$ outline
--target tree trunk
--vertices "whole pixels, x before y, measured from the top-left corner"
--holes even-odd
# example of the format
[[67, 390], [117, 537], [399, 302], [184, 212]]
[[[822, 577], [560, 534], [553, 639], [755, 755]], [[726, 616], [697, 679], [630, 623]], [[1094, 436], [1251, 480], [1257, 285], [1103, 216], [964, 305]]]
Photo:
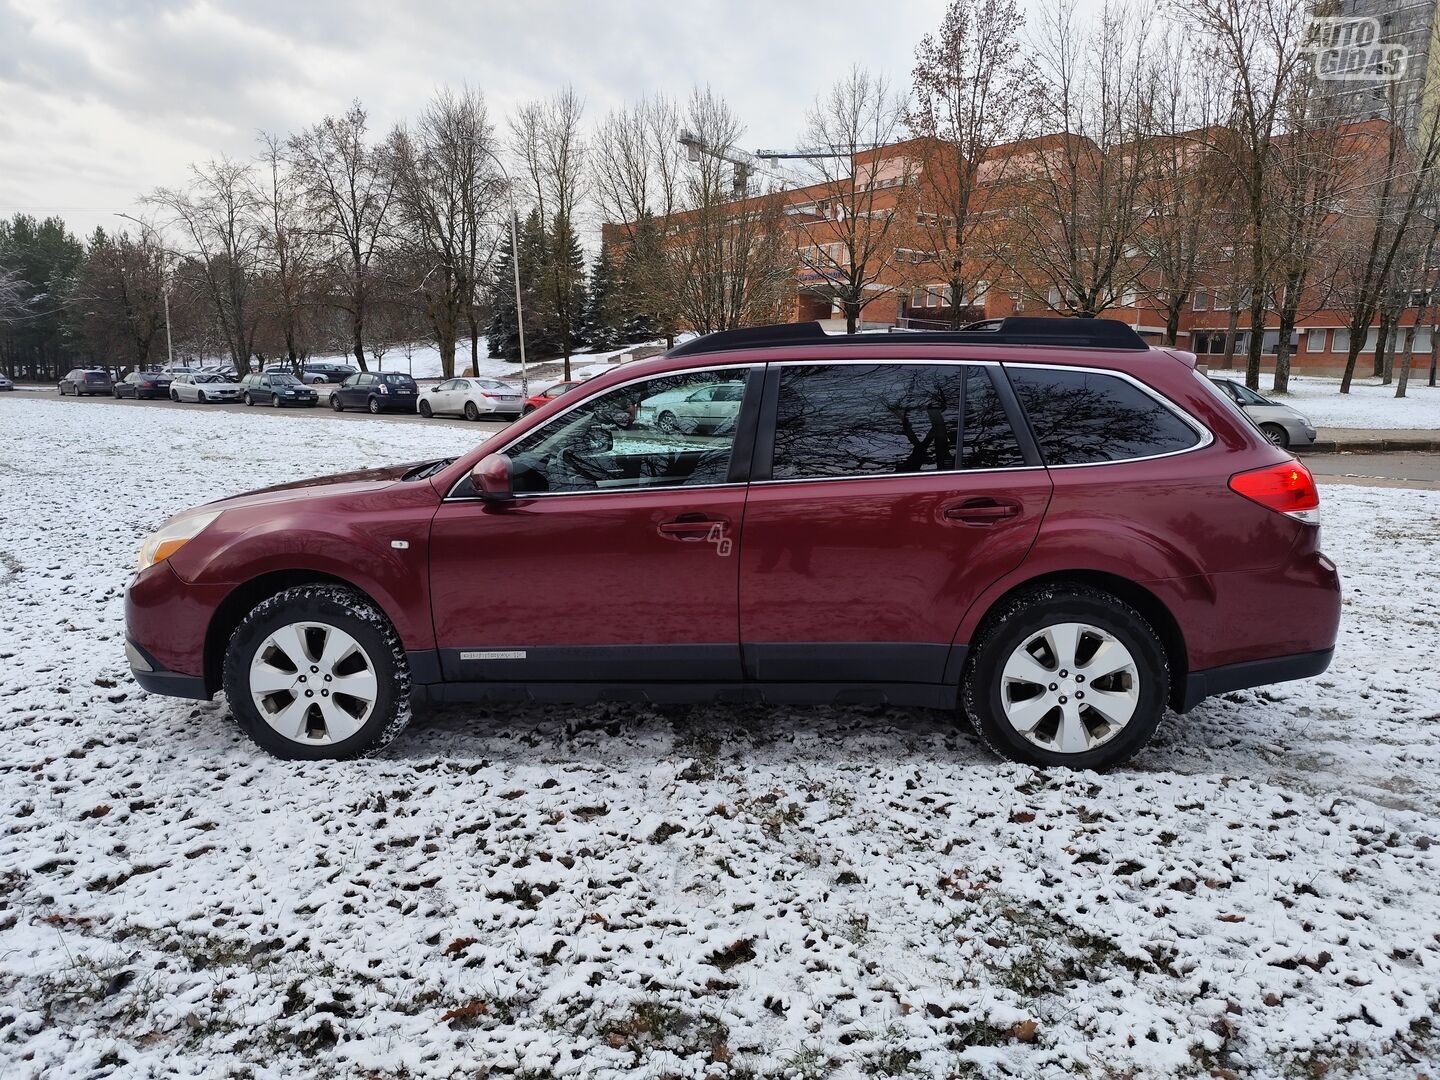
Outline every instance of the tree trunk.
[[1227, 371], [1232, 368], [1236, 349], [1238, 324], [1240, 310], [1239, 306], [1232, 306], [1229, 311], [1228, 323], [1226, 333], [1224, 357], [1224, 367]]
[[435, 328], [437, 332], [437, 344], [440, 357], [443, 379], [448, 380], [455, 377], [455, 356], [457, 337], [453, 325], [443, 325], [447, 320], [437, 318]]
[[358, 365], [361, 371], [369, 371], [365, 358], [363, 342], [363, 319], [357, 314], [352, 321], [353, 345]]
[[855, 334], [857, 331], [858, 323], [861, 309], [859, 304], [848, 300], [844, 302], [844, 308], [846, 320], [847, 334]]
[[1345, 368], [1339, 392], [1343, 394], [1349, 394], [1359, 355], [1362, 349], [1364, 338], [1368, 331], [1368, 326], [1363, 328], [1355, 326], [1351, 328], [1350, 346], [1348, 350]]
[[1250, 389], [1258, 391], [1264, 332], [1264, 298], [1261, 294], [1261, 290], [1256, 289], [1252, 295], [1250, 310], [1250, 339], [1247, 353], [1246, 384]]
[[[1172, 300], [1168, 307], [1164, 339], [1164, 344], [1172, 347], [1176, 345], [1178, 336], [1178, 330], [1181, 314], [1183, 299], [1178, 302]], [[1192, 347], [1194, 343], [1192, 338]]]
[[1372, 358], [1372, 377], [1380, 377], [1383, 373], [1383, 368], [1385, 345], [1389, 333], [1390, 321], [1388, 314], [1382, 312], [1378, 329], [1376, 346]]
[[1440, 367], [1440, 325], [1431, 325], [1431, 338], [1430, 361], [1428, 376], [1428, 386], [1437, 387], [1437, 367]]
[[1414, 344], [1419, 324], [1419, 318], [1416, 322], [1406, 329], [1401, 369], [1395, 396], [1403, 399], [1406, 395], [1413, 358]]

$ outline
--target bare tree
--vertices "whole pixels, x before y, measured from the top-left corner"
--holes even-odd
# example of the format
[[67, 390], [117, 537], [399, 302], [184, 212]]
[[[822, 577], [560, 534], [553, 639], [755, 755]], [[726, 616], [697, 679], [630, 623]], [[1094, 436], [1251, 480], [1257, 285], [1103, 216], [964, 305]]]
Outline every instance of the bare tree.
[[620, 249], [625, 306], [672, 344], [678, 327], [664, 239], [669, 236], [681, 210], [687, 172], [682, 142], [684, 123], [680, 107], [664, 96], [657, 95], [611, 112], [595, 134], [592, 157], [593, 192], [608, 238]]
[[685, 128], [696, 152], [681, 181], [681, 209], [670, 224], [670, 234], [659, 240], [665, 275], [680, 321], [701, 334], [779, 320], [793, 288], [794, 243], [783, 226], [783, 207], [777, 191], [768, 190], [736, 197], [733, 160], [744, 129], [729, 106], [707, 88], [693, 91], [685, 111]]
[[570, 379], [570, 358], [579, 340], [584, 293], [584, 263], [578, 246], [579, 209], [588, 192], [587, 148], [581, 132], [583, 102], [569, 86], [549, 99], [524, 105], [512, 122], [512, 142], [547, 240], [544, 270], [546, 302], [564, 362], [564, 378]]
[[1032, 55], [1032, 82], [1037, 94], [1038, 121], [1049, 133], [1030, 143], [1007, 193], [1006, 269], [1019, 281], [1025, 294], [1061, 314], [1092, 318], [1120, 303], [1138, 286], [1149, 265], [1140, 238], [1150, 216], [1142, 195], [1152, 157], [1144, 148], [1145, 125], [1155, 93], [1154, 67], [1146, 60], [1148, 20], [1140, 13], [1106, 4], [1097, 23], [1084, 33], [1076, 24], [1074, 0], [1057, 0], [1045, 13]]
[[915, 205], [913, 185], [916, 163], [910, 155], [878, 152], [893, 142], [904, 118], [904, 103], [892, 93], [886, 80], [856, 67], [812, 103], [802, 139], [815, 154], [804, 161], [812, 182], [807, 191], [813, 201], [790, 218], [803, 237], [798, 249], [801, 266], [845, 313], [847, 333], [855, 333], [865, 306], [895, 290], [901, 277], [903, 240], [912, 237], [904, 222], [914, 223]]
[[257, 264], [265, 340], [261, 348], [280, 347], [293, 367], [311, 354], [314, 344], [313, 313], [320, 301], [320, 272], [317, 237], [306, 221], [304, 200], [287, 153], [285, 142], [278, 135], [261, 135], [262, 147], [255, 176], [254, 200], [261, 235]]
[[1271, 249], [1266, 245], [1275, 208], [1269, 174], [1274, 140], [1282, 131], [1282, 117], [1295, 77], [1307, 61], [1303, 49], [1311, 12], [1311, 0], [1173, 0], [1173, 10], [1182, 24], [1197, 32], [1202, 53], [1211, 63], [1212, 78], [1225, 79], [1231, 103], [1229, 122], [1210, 147], [1228, 160], [1245, 213], [1245, 241], [1249, 253], [1247, 289], [1251, 329], [1246, 374], [1246, 385], [1258, 389], [1267, 298], [1272, 286]]
[[290, 138], [287, 146], [305, 197], [314, 230], [324, 240], [332, 270], [335, 302], [348, 316], [352, 352], [362, 370], [366, 370], [365, 329], [375, 283], [374, 262], [388, 223], [393, 195], [393, 171], [384, 167], [382, 156], [368, 141], [368, 116], [358, 100], [341, 117], [326, 117], [322, 122]]
[[86, 308], [80, 331], [96, 355], [127, 354], [137, 369], [149, 362], [156, 348], [164, 326], [165, 269], [169, 254], [158, 244], [154, 230], [146, 228], [137, 241], [124, 233], [113, 237], [97, 229], [90, 242], [77, 277], [75, 299]]
[[222, 158], [191, 168], [191, 182], [185, 189], [157, 189], [143, 201], [170, 215], [173, 226], [187, 238], [189, 249], [179, 253], [181, 259], [199, 272], [189, 278], [201, 286], [217, 330], [237, 370], [244, 373], [254, 352], [257, 313], [251, 298], [259, 251], [262, 243], [251, 165]]
[[950, 0], [937, 35], [926, 35], [917, 47], [912, 79], [914, 103], [908, 114], [909, 128], [920, 138], [916, 204], [924, 258], [937, 269], [952, 298], [949, 324], [957, 329], [966, 318], [961, 299], [977, 295], [981, 283], [992, 280], [998, 267], [1000, 251], [990, 238], [994, 194], [1006, 182], [1012, 157], [995, 150], [1018, 137], [1028, 124], [1032, 101], [1025, 84], [1018, 33], [1024, 22], [1014, 0]]
[[394, 130], [387, 145], [396, 199], [395, 247], [409, 273], [439, 347], [443, 377], [454, 377], [456, 345], [463, 325], [473, 325], [472, 315], [480, 268], [487, 265], [496, 240], [489, 222], [500, 195], [500, 183], [488, 161], [494, 135], [482, 93], [468, 88], [457, 94], [442, 88], [421, 114], [413, 130], [403, 125]]

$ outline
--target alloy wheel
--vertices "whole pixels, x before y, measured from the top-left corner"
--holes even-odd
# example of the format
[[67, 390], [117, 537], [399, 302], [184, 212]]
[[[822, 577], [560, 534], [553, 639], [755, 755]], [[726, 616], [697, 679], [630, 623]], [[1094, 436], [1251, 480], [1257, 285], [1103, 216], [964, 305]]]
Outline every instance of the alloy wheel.
[[340, 743], [360, 730], [374, 709], [379, 689], [374, 663], [356, 639], [344, 630], [321, 622], [295, 622], [278, 628], [259, 645], [249, 666], [249, 692], [260, 715], [271, 728], [290, 741], [313, 746]]
[[1070, 622], [1051, 625], [1031, 635], [1013, 650], [1002, 669], [1001, 702], [1006, 720], [1017, 733], [1036, 746], [1055, 753], [1078, 754], [1094, 749], [1113, 739], [1135, 715], [1140, 695], [1139, 666], [1127, 647], [1110, 632], [1090, 624]]

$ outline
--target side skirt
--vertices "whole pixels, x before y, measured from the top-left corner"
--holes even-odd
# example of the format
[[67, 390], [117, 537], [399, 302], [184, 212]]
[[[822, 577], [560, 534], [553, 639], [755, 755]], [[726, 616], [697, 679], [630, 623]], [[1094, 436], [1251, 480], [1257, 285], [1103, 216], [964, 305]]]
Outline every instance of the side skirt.
[[412, 699], [431, 703], [484, 702], [589, 704], [604, 701], [644, 704], [759, 704], [821, 706], [838, 705], [888, 705], [952, 710], [958, 707], [957, 687], [939, 684], [919, 683], [756, 683], [734, 682], [712, 683], [571, 682], [446, 682], [429, 684], [413, 683]]

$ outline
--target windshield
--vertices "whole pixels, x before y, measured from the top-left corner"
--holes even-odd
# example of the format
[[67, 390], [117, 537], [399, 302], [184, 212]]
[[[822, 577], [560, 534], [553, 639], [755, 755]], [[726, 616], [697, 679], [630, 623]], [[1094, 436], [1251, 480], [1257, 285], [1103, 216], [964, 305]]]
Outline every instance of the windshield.
[[275, 373], [270, 375], [271, 383], [277, 385], [298, 385], [298, 381], [292, 374], [284, 373]]

